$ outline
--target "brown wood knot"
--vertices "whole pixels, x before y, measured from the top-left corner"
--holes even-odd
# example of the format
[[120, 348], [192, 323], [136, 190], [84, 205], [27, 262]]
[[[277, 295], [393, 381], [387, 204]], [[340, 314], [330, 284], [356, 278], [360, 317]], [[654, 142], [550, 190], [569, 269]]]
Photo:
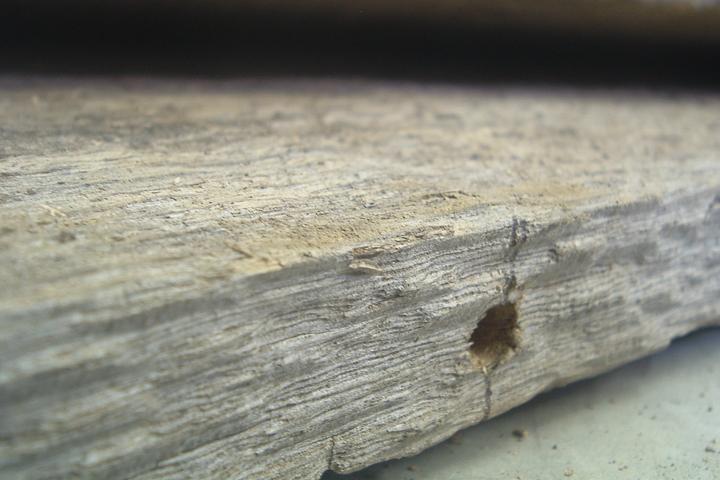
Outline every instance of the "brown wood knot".
[[493, 307], [486, 311], [478, 323], [470, 338], [470, 353], [473, 365], [484, 371], [495, 368], [501, 363], [514, 355], [518, 348], [519, 338], [518, 318], [517, 309], [514, 303], [508, 302]]

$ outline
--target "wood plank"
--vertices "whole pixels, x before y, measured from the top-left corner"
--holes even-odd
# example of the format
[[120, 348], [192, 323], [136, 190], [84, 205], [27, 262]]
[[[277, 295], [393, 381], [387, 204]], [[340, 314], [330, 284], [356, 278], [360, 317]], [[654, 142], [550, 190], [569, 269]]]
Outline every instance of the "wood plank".
[[599, 373], [665, 347], [671, 339], [701, 327], [720, 324], [720, 96], [651, 94], [634, 91], [434, 87], [341, 81], [205, 82], [4, 79], [0, 83], [0, 279], [0, 469], [3, 478], [318, 478], [327, 468], [346, 473], [385, 459], [413, 454], [446, 438], [459, 429], [501, 413], [548, 389]]

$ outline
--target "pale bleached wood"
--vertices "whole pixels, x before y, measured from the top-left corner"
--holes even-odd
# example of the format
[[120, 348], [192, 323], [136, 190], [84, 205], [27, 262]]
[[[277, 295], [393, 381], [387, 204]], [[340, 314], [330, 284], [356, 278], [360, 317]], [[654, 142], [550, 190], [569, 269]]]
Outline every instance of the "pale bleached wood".
[[[388, 458], [413, 454], [450, 436], [454, 431], [500, 413], [550, 388], [599, 373], [662, 348], [673, 338], [700, 327], [719, 324], [720, 264], [720, 97], [567, 90], [477, 89], [352, 82], [271, 82], [217, 83], [3, 79], [0, 94], [0, 279], [0, 470], [3, 478], [170, 478], [317, 479], [327, 467], [345, 473]], [[469, 339], [488, 310], [510, 319], [514, 309], [518, 324], [495, 333], [494, 356], [473, 356]]]

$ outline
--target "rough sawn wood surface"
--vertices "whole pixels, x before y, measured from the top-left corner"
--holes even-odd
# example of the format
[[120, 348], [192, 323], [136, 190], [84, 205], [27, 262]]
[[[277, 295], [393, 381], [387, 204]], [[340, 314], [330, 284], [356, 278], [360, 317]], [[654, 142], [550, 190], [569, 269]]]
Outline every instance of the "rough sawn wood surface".
[[452, 435], [457, 430], [506, 411], [545, 390], [604, 371], [667, 346], [669, 340], [703, 326], [720, 324], [720, 97], [570, 90], [422, 87], [406, 84], [307, 81], [224, 83], [57, 81], [6, 78], [0, 84], [0, 471], [3, 479], [98, 478], [317, 479], [327, 468], [346, 473], [389, 458], [413, 454]]

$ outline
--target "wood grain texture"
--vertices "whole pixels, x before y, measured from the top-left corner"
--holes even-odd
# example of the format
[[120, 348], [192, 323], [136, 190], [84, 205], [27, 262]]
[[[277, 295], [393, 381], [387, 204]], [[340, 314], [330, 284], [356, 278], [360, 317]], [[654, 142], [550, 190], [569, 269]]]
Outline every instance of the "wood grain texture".
[[[665, 347], [671, 339], [701, 327], [720, 324], [720, 97], [566, 90], [479, 89], [354, 82], [292, 81], [220, 83], [3, 79], [0, 83], [0, 470], [3, 478], [170, 478], [317, 479], [327, 468], [346, 473], [385, 459], [413, 454], [476, 422], [495, 416], [547, 389], [599, 373]], [[483, 336], [492, 321], [500, 326]]]

